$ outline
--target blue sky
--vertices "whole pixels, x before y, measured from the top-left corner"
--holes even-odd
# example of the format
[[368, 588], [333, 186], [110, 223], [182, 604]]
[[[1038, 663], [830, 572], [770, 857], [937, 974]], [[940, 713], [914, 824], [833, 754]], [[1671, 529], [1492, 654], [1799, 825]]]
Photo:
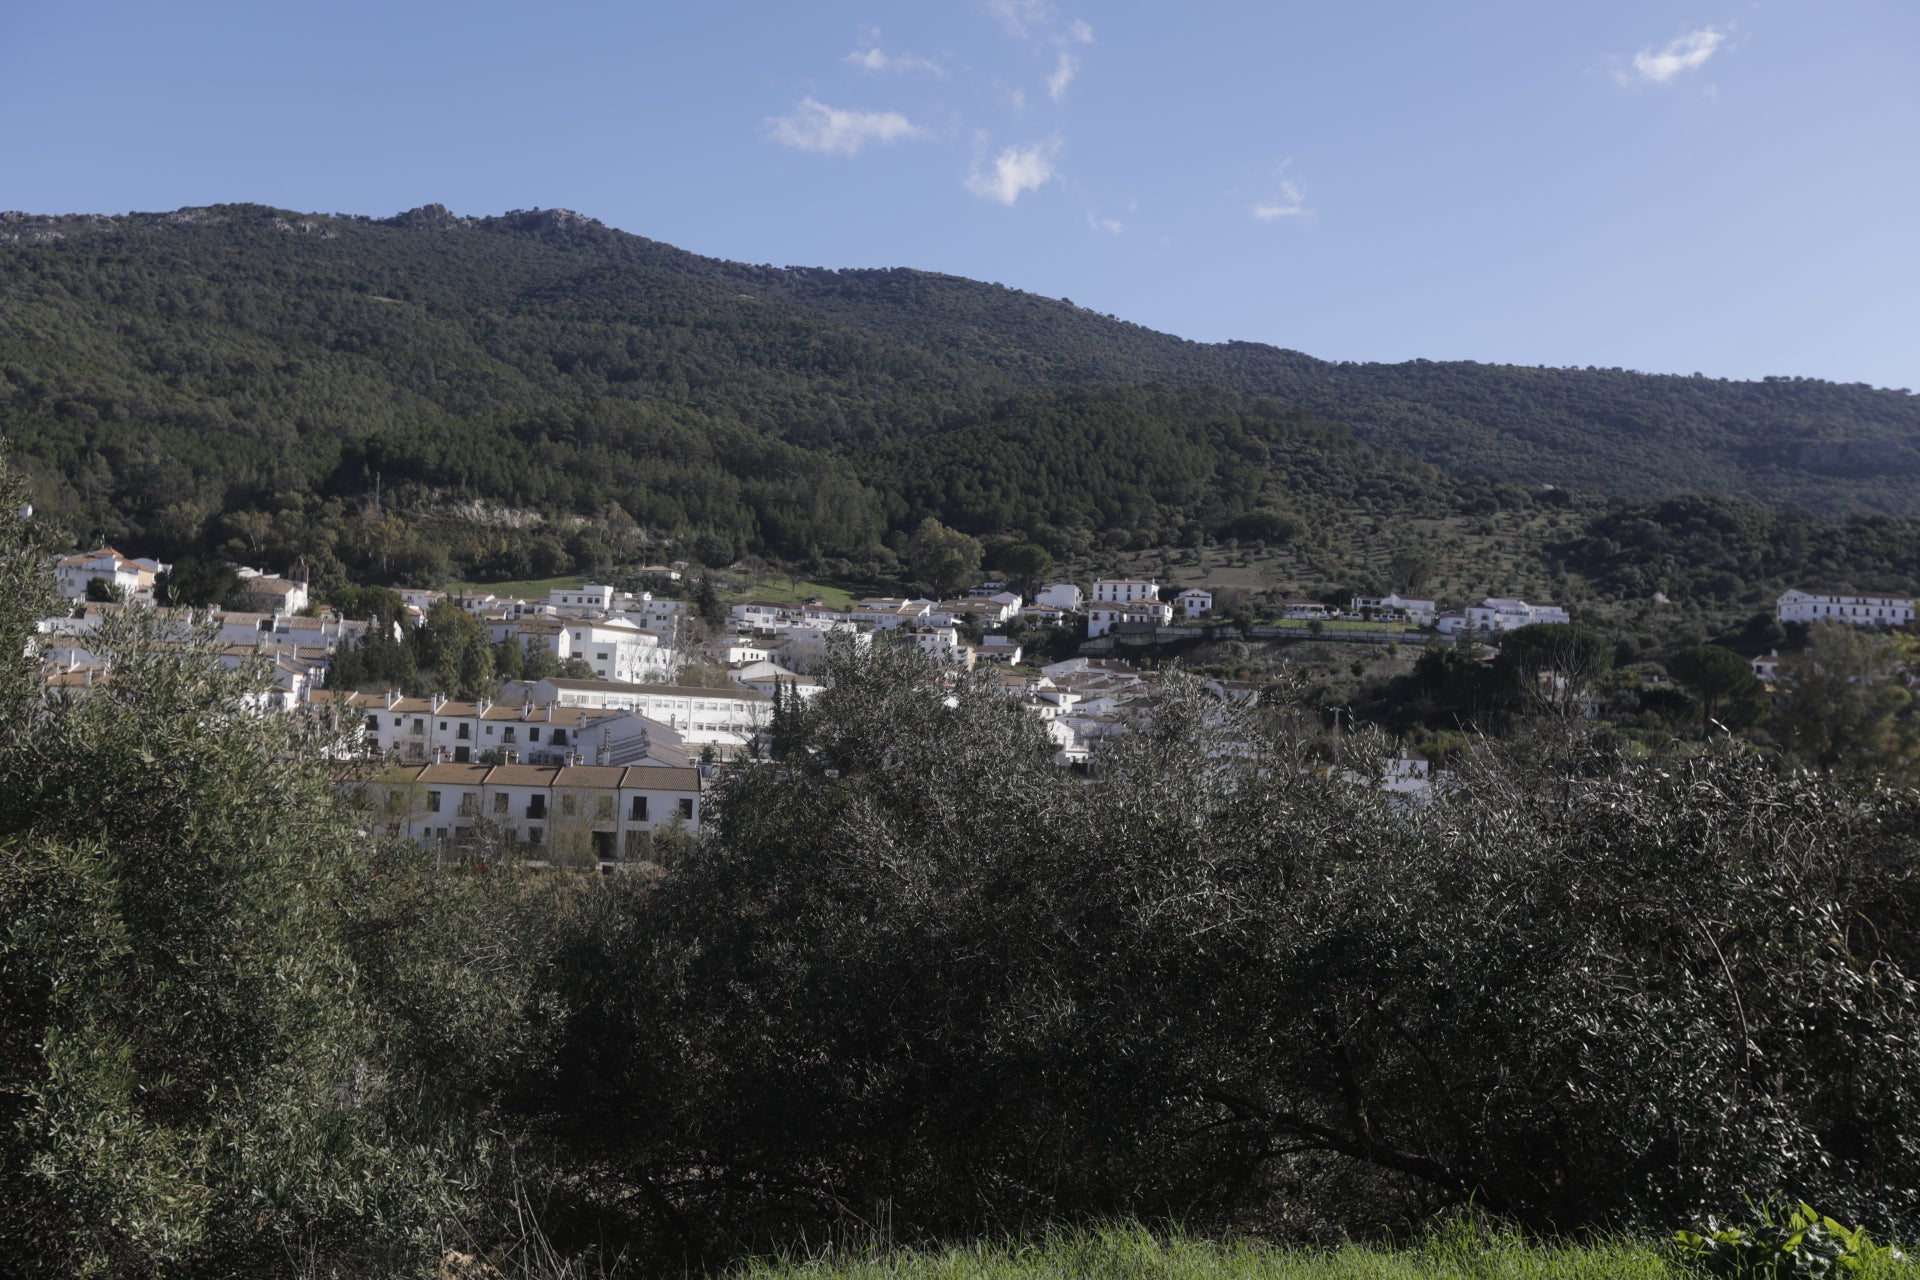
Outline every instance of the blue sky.
[[707, 255], [774, 264], [919, 267], [1008, 283], [1199, 340], [1257, 339], [1331, 359], [1453, 358], [1751, 377], [1791, 373], [1920, 389], [1920, 6], [1909, 0], [1615, 0], [1607, 5], [956, 0], [943, 4], [815, 3], [127, 3], [0, 5], [0, 209], [118, 212], [227, 201], [382, 215], [433, 201], [472, 215], [559, 205]]

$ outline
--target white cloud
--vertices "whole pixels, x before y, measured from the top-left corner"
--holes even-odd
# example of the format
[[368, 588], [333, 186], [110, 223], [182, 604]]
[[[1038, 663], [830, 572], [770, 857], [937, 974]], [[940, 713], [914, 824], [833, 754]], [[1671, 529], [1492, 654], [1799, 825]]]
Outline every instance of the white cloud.
[[1272, 221], [1284, 218], [1303, 216], [1309, 212], [1305, 204], [1304, 189], [1300, 183], [1286, 175], [1286, 171], [1291, 162], [1282, 164], [1275, 174], [1277, 193], [1275, 198], [1257, 203], [1251, 211], [1251, 216], [1258, 221]]
[[1080, 19], [1075, 19], [1068, 25], [1069, 37], [1074, 41], [1080, 43], [1092, 43], [1094, 39], [1093, 29], [1089, 23]]
[[1025, 192], [1035, 190], [1058, 175], [1052, 160], [1058, 144], [1035, 143], [1025, 146], [1009, 146], [996, 157], [989, 172], [976, 166], [966, 181], [966, 189], [974, 194], [1010, 206]]
[[1047, 81], [1048, 93], [1051, 100], [1056, 103], [1063, 101], [1068, 87], [1079, 69], [1080, 65], [1079, 59], [1073, 55], [1063, 51], [1059, 56], [1055, 69], [1049, 76]]
[[1090, 227], [1094, 232], [1115, 235], [1121, 235], [1125, 230], [1125, 223], [1116, 219], [1100, 217], [1089, 211], [1087, 215], [1087, 220]]
[[802, 150], [855, 155], [869, 142], [889, 143], [922, 136], [923, 131], [898, 112], [832, 109], [808, 96], [790, 115], [768, 118], [766, 122], [771, 140]]
[[987, 0], [987, 11], [997, 19], [1009, 34], [1017, 38], [1025, 38], [1034, 27], [1044, 25], [1052, 19], [1053, 13], [1051, 5], [1045, 0]]
[[1663, 85], [1685, 72], [1697, 69], [1708, 61], [1723, 44], [1726, 38], [1725, 33], [1712, 27], [1706, 27], [1679, 36], [1658, 50], [1644, 49], [1634, 55], [1631, 72], [1615, 71], [1615, 77], [1623, 86], [1636, 81]]
[[944, 79], [948, 77], [947, 69], [935, 60], [907, 53], [889, 54], [878, 45], [878, 31], [871, 31], [872, 43], [867, 47], [845, 55], [843, 62], [871, 72], [920, 72]]

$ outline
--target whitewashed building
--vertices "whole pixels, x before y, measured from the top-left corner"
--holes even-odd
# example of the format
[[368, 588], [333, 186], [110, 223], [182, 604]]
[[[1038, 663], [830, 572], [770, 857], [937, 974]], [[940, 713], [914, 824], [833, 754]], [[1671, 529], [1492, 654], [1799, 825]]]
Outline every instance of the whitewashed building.
[[1175, 603], [1181, 616], [1188, 619], [1197, 618], [1212, 611], [1214, 607], [1214, 598], [1212, 593], [1202, 588], [1194, 587], [1181, 592], [1176, 598]]
[[1077, 585], [1069, 583], [1054, 583], [1046, 586], [1037, 593], [1034, 601], [1035, 605], [1072, 612], [1080, 611], [1083, 603], [1083, 594]]
[[1794, 622], [1809, 623], [1820, 621], [1840, 623], [1860, 627], [1897, 627], [1913, 622], [1915, 615], [1915, 601], [1912, 597], [1851, 592], [1804, 590], [1795, 588], [1782, 593], [1777, 600], [1777, 618], [1782, 623]]
[[1158, 584], [1150, 580], [1103, 580], [1095, 581], [1093, 599], [1095, 604], [1127, 604], [1149, 599], [1158, 600]]

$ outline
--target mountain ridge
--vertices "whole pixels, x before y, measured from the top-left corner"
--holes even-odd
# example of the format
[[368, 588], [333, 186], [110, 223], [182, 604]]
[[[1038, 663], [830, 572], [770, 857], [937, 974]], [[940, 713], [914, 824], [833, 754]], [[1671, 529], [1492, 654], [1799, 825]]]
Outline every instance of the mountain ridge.
[[[75, 526], [146, 528], [184, 502], [181, 526], [300, 487], [341, 495], [396, 478], [488, 498], [592, 509], [617, 495], [642, 522], [691, 529], [726, 526], [749, 544], [772, 508], [729, 514], [749, 491], [804, 506], [808, 490], [839, 492], [851, 515], [833, 539], [875, 536], [874, 526], [916, 516], [874, 457], [938, 457], [906, 447], [913, 439], [969, 428], [992, 448], [995, 406], [1023, 396], [1044, 419], [1054, 396], [1077, 389], [1170, 387], [1199, 395], [1151, 402], [1163, 416], [1138, 447], [1194, 439], [1205, 414], [1241, 415], [1246, 406], [1201, 393], [1265, 399], [1319, 421], [1344, 423], [1362, 444], [1419, 458], [1464, 479], [1595, 490], [1635, 499], [1707, 491], [1828, 513], [1920, 515], [1920, 397], [1818, 379], [1747, 382], [1604, 369], [1556, 369], [1464, 362], [1340, 363], [1253, 342], [1200, 343], [1014, 288], [915, 268], [774, 267], [700, 256], [560, 208], [471, 217], [431, 204], [381, 219], [233, 204], [114, 215], [0, 215], [0, 423], [52, 510], [68, 511]], [[1014, 493], [969, 500], [981, 520], [1024, 509]]]

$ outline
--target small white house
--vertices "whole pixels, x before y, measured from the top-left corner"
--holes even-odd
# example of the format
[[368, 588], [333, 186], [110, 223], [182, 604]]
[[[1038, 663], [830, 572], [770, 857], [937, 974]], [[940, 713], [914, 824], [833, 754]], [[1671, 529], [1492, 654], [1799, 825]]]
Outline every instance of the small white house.
[[1069, 612], [1077, 612], [1082, 608], [1083, 594], [1078, 586], [1070, 583], [1054, 583], [1046, 586], [1037, 593], [1034, 603], [1039, 606], [1057, 609]]
[[550, 589], [548, 602], [558, 610], [575, 613], [586, 611], [606, 612], [611, 610], [614, 600], [614, 588], [609, 585], [595, 584], [584, 584], [578, 587]]
[[1199, 617], [1212, 611], [1214, 606], [1214, 597], [1210, 591], [1195, 587], [1181, 592], [1175, 599], [1175, 605], [1181, 617], [1190, 619]]

